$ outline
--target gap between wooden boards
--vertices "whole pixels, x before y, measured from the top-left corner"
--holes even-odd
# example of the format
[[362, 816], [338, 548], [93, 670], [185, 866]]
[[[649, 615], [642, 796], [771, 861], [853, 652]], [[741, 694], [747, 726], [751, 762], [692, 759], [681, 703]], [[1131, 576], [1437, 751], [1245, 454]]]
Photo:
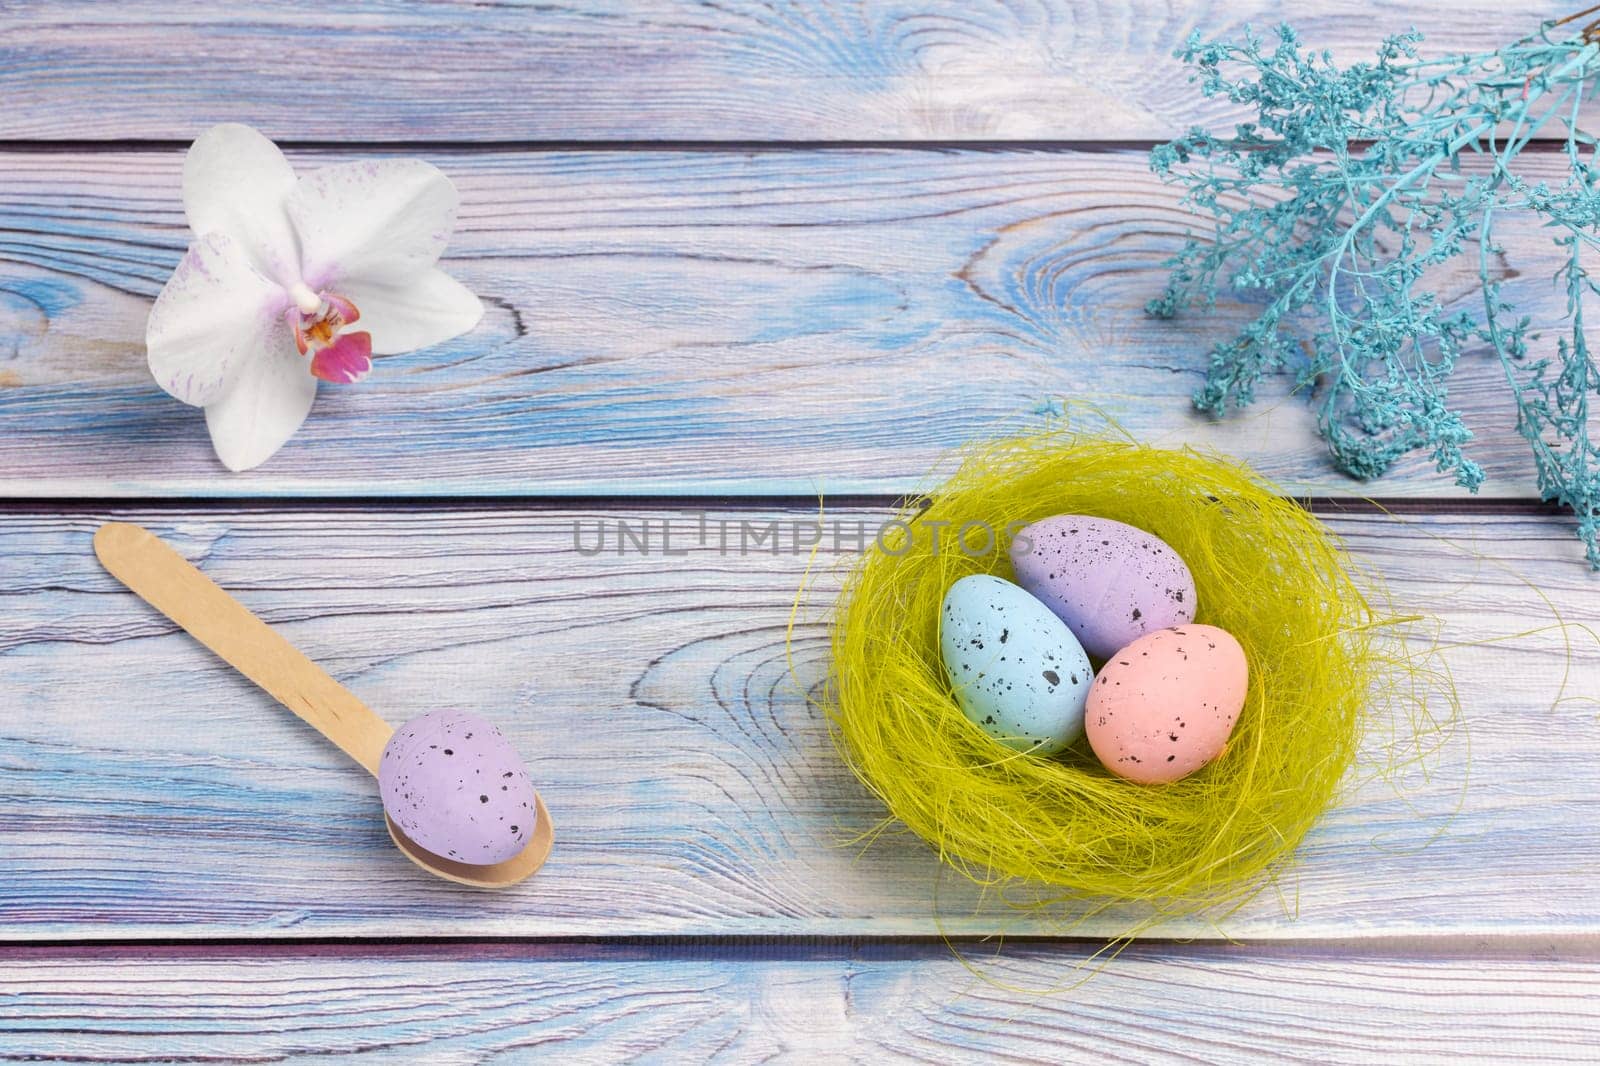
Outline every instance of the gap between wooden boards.
[[[394, 958], [620, 962], [665, 959], [709, 961], [821, 960], [903, 961], [961, 955], [997, 957], [1081, 950], [1090, 954], [1114, 943], [1104, 938], [1073, 936], [861, 936], [729, 934], [723, 935], [582, 937], [450, 936], [392, 938], [376, 937], [172, 938], [58, 939], [0, 942], [0, 963], [71, 959], [198, 959], [243, 956], [293, 958]], [[1537, 957], [1600, 961], [1600, 932], [1566, 935], [1490, 934], [1429, 936], [1396, 936], [1217, 941], [1141, 936], [1122, 950], [1144, 955], [1181, 953], [1192, 958], [1219, 958], [1241, 953], [1314, 959], [1407, 957], [1437, 959], [1503, 959]]]
[[[251, 513], [337, 511], [579, 511], [612, 510], [685, 512], [755, 510], [816, 511], [820, 504], [829, 510], [852, 509], [898, 510], [918, 498], [912, 495], [843, 493], [818, 497], [788, 494], [686, 495], [354, 495], [158, 497], [0, 497], [0, 515], [70, 515], [88, 512], [156, 510]], [[1570, 517], [1570, 512], [1554, 502], [1504, 497], [1314, 497], [1289, 497], [1314, 514], [1482, 515]]]

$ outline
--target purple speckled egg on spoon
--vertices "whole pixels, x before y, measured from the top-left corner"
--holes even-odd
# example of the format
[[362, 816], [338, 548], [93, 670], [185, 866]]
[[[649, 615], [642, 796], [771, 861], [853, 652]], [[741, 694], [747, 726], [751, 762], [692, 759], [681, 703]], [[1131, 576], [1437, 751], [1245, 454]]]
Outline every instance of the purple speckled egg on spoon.
[[540, 869], [551, 852], [554, 836], [552, 822], [509, 742], [491, 723], [465, 712], [438, 711], [413, 719], [397, 733], [384, 719], [154, 534], [132, 523], [107, 522], [94, 533], [94, 552], [110, 573], [302, 719], [379, 780], [388, 832], [396, 847], [417, 866], [442, 879], [483, 888], [503, 888], [522, 882]]
[[412, 719], [397, 730], [383, 752], [378, 777], [384, 810], [412, 842], [436, 855], [473, 865], [492, 865], [517, 855], [530, 841], [539, 820], [535, 790], [514, 748], [494, 724], [465, 711], [439, 710]]

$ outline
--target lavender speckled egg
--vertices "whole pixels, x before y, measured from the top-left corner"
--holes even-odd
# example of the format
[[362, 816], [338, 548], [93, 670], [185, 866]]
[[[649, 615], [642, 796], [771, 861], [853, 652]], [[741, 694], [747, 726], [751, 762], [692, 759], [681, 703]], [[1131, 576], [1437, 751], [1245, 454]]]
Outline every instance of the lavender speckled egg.
[[957, 702], [966, 716], [996, 740], [1012, 749], [1046, 755], [1061, 752], [1082, 736], [1084, 708], [1093, 674], [1089, 660], [1068, 628], [1037, 600], [1016, 585], [989, 575], [969, 575], [952, 584], [941, 605], [940, 638], [943, 663]]
[[1194, 580], [1186, 564], [1173, 549], [1152, 534], [1121, 522], [1088, 516], [1062, 515], [1041, 520], [1019, 530], [1009, 550], [1017, 583], [1040, 600], [1071, 629], [1090, 656], [1103, 660], [1146, 633], [1193, 621], [1197, 600]]
[[384, 810], [412, 841], [434, 854], [474, 865], [490, 865], [510, 858], [525, 848], [536, 826], [536, 793], [516, 752], [495, 725], [475, 715], [460, 711], [440, 710], [421, 715], [397, 729], [381, 756], [378, 778]]
[[1086, 731], [1092, 748], [1104, 766], [1114, 774], [1136, 783], [1154, 784], [1179, 780], [1217, 758], [1225, 749], [1247, 697], [1249, 664], [1241, 645], [1229, 633], [1215, 626], [1190, 624], [1152, 632], [1121, 649], [1104, 665], [1092, 686], [1086, 709]]

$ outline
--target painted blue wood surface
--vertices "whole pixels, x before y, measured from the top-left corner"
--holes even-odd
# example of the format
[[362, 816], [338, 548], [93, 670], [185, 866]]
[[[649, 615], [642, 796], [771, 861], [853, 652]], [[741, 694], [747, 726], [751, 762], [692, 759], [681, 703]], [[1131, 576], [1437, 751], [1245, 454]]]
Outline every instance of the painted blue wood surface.
[[[1241, 304], [1162, 323], [1142, 311], [1165, 280], [1160, 264], [1195, 221], [1148, 171], [1142, 152], [595, 152], [434, 154], [461, 187], [464, 207], [449, 266], [487, 300], [488, 318], [476, 331], [439, 348], [384, 360], [359, 387], [325, 387], [311, 418], [285, 450], [252, 474], [230, 477], [213, 456], [200, 413], [165, 396], [150, 379], [143, 354], [144, 315], [188, 239], [179, 205], [179, 152], [0, 155], [0, 349], [15, 353], [0, 362], [0, 491], [14, 496], [368, 494], [901, 492], [926, 484], [928, 471], [973, 436], [1039, 423], [1034, 411], [1060, 398], [1097, 403], [1144, 440], [1209, 445], [1253, 461], [1264, 474], [1298, 493], [1459, 496], [1418, 457], [1369, 486], [1336, 472], [1316, 435], [1312, 407], [1277, 381], [1243, 417], [1217, 425], [1189, 408], [1209, 348], [1245, 321]], [[1532, 495], [1528, 447], [1514, 432], [1502, 370], [1490, 357], [1463, 359], [1450, 393], [1480, 436], [1471, 449], [1491, 474], [1487, 495]], [[1502, 225], [1509, 293], [1543, 322], [1563, 311], [1545, 235], [1518, 230]], [[1475, 273], [1437, 280], [1453, 307], [1476, 308]], [[303, 168], [344, 156], [296, 153]]]
[[[525, 756], [558, 826], [554, 856], [530, 883], [491, 894], [421, 876], [388, 843], [373, 782], [319, 736], [114, 582], [88, 551], [95, 517], [9, 516], [0, 521], [0, 688], [13, 710], [1, 731], [0, 939], [117, 937], [778, 935], [1107, 934], [1127, 931], [1138, 915], [1116, 910], [1080, 923], [1081, 907], [1027, 913], [946, 873], [921, 841], [892, 831], [865, 853], [847, 842], [876, 827], [884, 811], [847, 773], [806, 695], [826, 670], [824, 620], [846, 556], [824, 555], [796, 635], [792, 676], [784, 636], [809, 553], [739, 552], [740, 526], [813, 519], [813, 510], [715, 512], [705, 544], [692, 511], [403, 509], [217, 510], [136, 513], [396, 724], [440, 705], [472, 708], [498, 722]], [[1600, 935], [1600, 727], [1592, 694], [1600, 687], [1600, 646], [1591, 632], [1553, 630], [1560, 621], [1600, 628], [1591, 573], [1559, 553], [1567, 534], [1535, 513], [1402, 519], [1366, 513], [1331, 521], [1388, 584], [1398, 612], [1437, 615], [1441, 628], [1416, 627], [1411, 653], [1442, 640], [1463, 704], [1463, 729], [1412, 735], [1412, 706], [1374, 695], [1366, 754], [1338, 808], [1320, 823], [1281, 882], [1237, 914], [1169, 924], [1158, 935], [1268, 939]], [[656, 554], [616, 554], [616, 521], [648, 522]], [[600, 521], [614, 523], [605, 553], [581, 555], [573, 538], [592, 548]], [[683, 556], [664, 556], [659, 523], [672, 517]], [[883, 512], [837, 511], [834, 517], [874, 522]]]
[[1312, 47], [1332, 49], [1341, 61], [1372, 60], [1379, 36], [1421, 27], [1436, 54], [1492, 49], [1536, 30], [1540, 20], [1582, 7], [1473, 0], [1373, 4], [1362, 0], [1030, 0], [718, 0], [568, 0], [467, 4], [438, 0], [292, 0], [266, 5], [194, 4], [173, 0], [56, 0], [0, 6], [0, 138], [192, 138], [211, 122], [254, 122], [276, 139], [334, 141], [714, 140], [1145, 139], [1170, 135], [1224, 113], [1197, 95], [1173, 53], [1191, 32], [1237, 36], [1250, 24], [1264, 31], [1289, 20]]
[[[1017, 913], [954, 882], [921, 843], [890, 834], [863, 857], [839, 842], [874, 823], [878, 808], [845, 774], [801, 693], [821, 676], [828, 573], [804, 616], [791, 679], [782, 640], [803, 562], [788, 556], [581, 559], [567, 540], [571, 518], [644, 517], [600, 501], [535, 507], [393, 506], [387, 495], [667, 493], [793, 493], [908, 490], [952, 447], [1063, 396], [1096, 401], [1146, 439], [1212, 444], [1246, 457], [1297, 492], [1367, 492], [1331, 472], [1300, 400], [1276, 394], [1253, 418], [1217, 428], [1186, 412], [1202, 355], [1242, 311], [1160, 325], [1140, 312], [1189, 220], [1147, 173], [1137, 144], [1223, 114], [1197, 97], [1169, 52], [1193, 28], [1213, 35], [1287, 19], [1346, 59], [1368, 55], [1378, 33], [1420, 24], [1440, 51], [1493, 47], [1552, 11], [1480, 0], [1443, 4], [838, 0], [456, 4], [294, 0], [280, 5], [0, 3], [0, 246], [0, 497], [368, 495], [366, 505], [169, 509], [146, 518], [396, 720], [448, 696], [486, 709], [531, 756], [561, 833], [552, 865], [525, 887], [494, 896], [420, 878], [384, 841], [370, 783], [302, 726], [114, 586], [88, 555], [94, 508], [0, 512], [0, 1058], [64, 1059], [631, 1060], [1145, 1061], [1595, 1059], [1600, 921], [1600, 729], [1593, 584], [1561, 519], [1525, 509], [1477, 511], [1414, 462], [1375, 489], [1433, 500], [1440, 513], [1410, 522], [1364, 514], [1334, 520], [1407, 606], [1436, 613], [1466, 717], [1420, 773], [1378, 716], [1362, 773], [1279, 885], [1223, 924], [1167, 927], [1209, 943], [1139, 944], [1088, 983], [1041, 997], [1025, 989], [1077, 982], [1086, 948], [1069, 939], [1007, 950], [984, 984], [943, 951], [940, 932], [1106, 935], [1126, 926]], [[295, 155], [305, 166], [415, 142], [462, 185], [465, 207], [450, 266], [489, 301], [486, 325], [461, 342], [390, 361], [365, 388], [327, 396], [291, 448], [254, 476], [224, 479], [196, 414], [157, 393], [144, 371], [143, 318], [185, 243], [176, 146], [225, 118], [253, 122], [280, 139], [340, 146]], [[1526, 497], [1529, 472], [1493, 365], [1468, 363], [1453, 393], [1478, 429], [1493, 494]], [[1554, 309], [1541, 239], [1508, 233], [1505, 267], [1520, 300]], [[643, 141], [762, 141], [717, 152], [634, 151]], [[403, 938], [458, 934], [556, 939], [429, 946]], [[997, 142], [978, 152], [896, 146], [904, 140]], [[796, 150], [793, 140], [885, 142], [878, 149]], [[1447, 299], [1469, 306], [1474, 279], [1443, 279]], [[296, 943], [340, 933], [398, 944]]]
[[1585, 1061], [1600, 1023], [1600, 963], [1584, 953], [1549, 941], [1523, 950], [1487, 951], [1474, 959], [1400, 946], [1377, 956], [1342, 944], [1298, 948], [1140, 945], [1111, 960], [1089, 960], [1090, 948], [1071, 944], [1017, 947], [997, 961], [984, 945], [962, 946], [975, 975], [940, 943], [831, 949], [826, 945], [690, 945], [676, 948], [495, 944], [182, 949], [91, 949], [0, 961], [0, 1057], [42, 1061], [272, 1061], [335, 1057], [339, 1062], [1014, 1063], [1096, 1062], [1249, 1064], [1287, 1059], [1328, 1064]]

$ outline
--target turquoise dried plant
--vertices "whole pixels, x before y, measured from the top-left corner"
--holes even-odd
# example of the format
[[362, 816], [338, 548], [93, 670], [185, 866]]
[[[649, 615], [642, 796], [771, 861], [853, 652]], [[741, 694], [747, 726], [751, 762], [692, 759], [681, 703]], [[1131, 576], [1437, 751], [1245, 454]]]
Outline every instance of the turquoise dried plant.
[[[1202, 93], [1252, 108], [1258, 116], [1224, 136], [1197, 128], [1151, 152], [1154, 171], [1185, 188], [1184, 202], [1215, 220], [1212, 233], [1190, 237], [1173, 260], [1166, 292], [1148, 305], [1150, 313], [1170, 317], [1189, 305], [1213, 306], [1222, 292], [1258, 301], [1263, 309], [1235, 338], [1214, 348], [1196, 406], [1215, 415], [1249, 404], [1263, 374], [1287, 372], [1318, 399], [1318, 423], [1338, 467], [1361, 479], [1376, 478], [1406, 453], [1425, 449], [1439, 470], [1474, 491], [1485, 475], [1464, 450], [1472, 435], [1448, 401], [1447, 378], [1463, 354], [1493, 351], [1515, 398], [1518, 432], [1533, 449], [1540, 495], [1573, 509], [1590, 564], [1600, 570], [1600, 450], [1589, 436], [1590, 405], [1600, 381], [1585, 334], [1585, 299], [1600, 290], [1582, 265], [1584, 250], [1600, 247], [1600, 201], [1595, 138], [1579, 129], [1579, 113], [1600, 77], [1600, 22], [1568, 31], [1599, 8], [1545, 24], [1532, 36], [1485, 54], [1419, 59], [1417, 32], [1384, 40], [1374, 61], [1338, 68], [1327, 54], [1302, 51], [1291, 28], [1282, 27], [1272, 48], [1248, 30], [1237, 45], [1191, 38], [1177, 54], [1194, 67]], [[1548, 229], [1567, 308], [1553, 347], [1509, 302], [1497, 270], [1496, 224], [1529, 212]], [[1452, 310], [1429, 285], [1443, 267], [1466, 256], [1481, 278], [1481, 306]], [[1557, 144], [1567, 167], [1559, 183], [1528, 177], [1522, 154], [1536, 138]]]

